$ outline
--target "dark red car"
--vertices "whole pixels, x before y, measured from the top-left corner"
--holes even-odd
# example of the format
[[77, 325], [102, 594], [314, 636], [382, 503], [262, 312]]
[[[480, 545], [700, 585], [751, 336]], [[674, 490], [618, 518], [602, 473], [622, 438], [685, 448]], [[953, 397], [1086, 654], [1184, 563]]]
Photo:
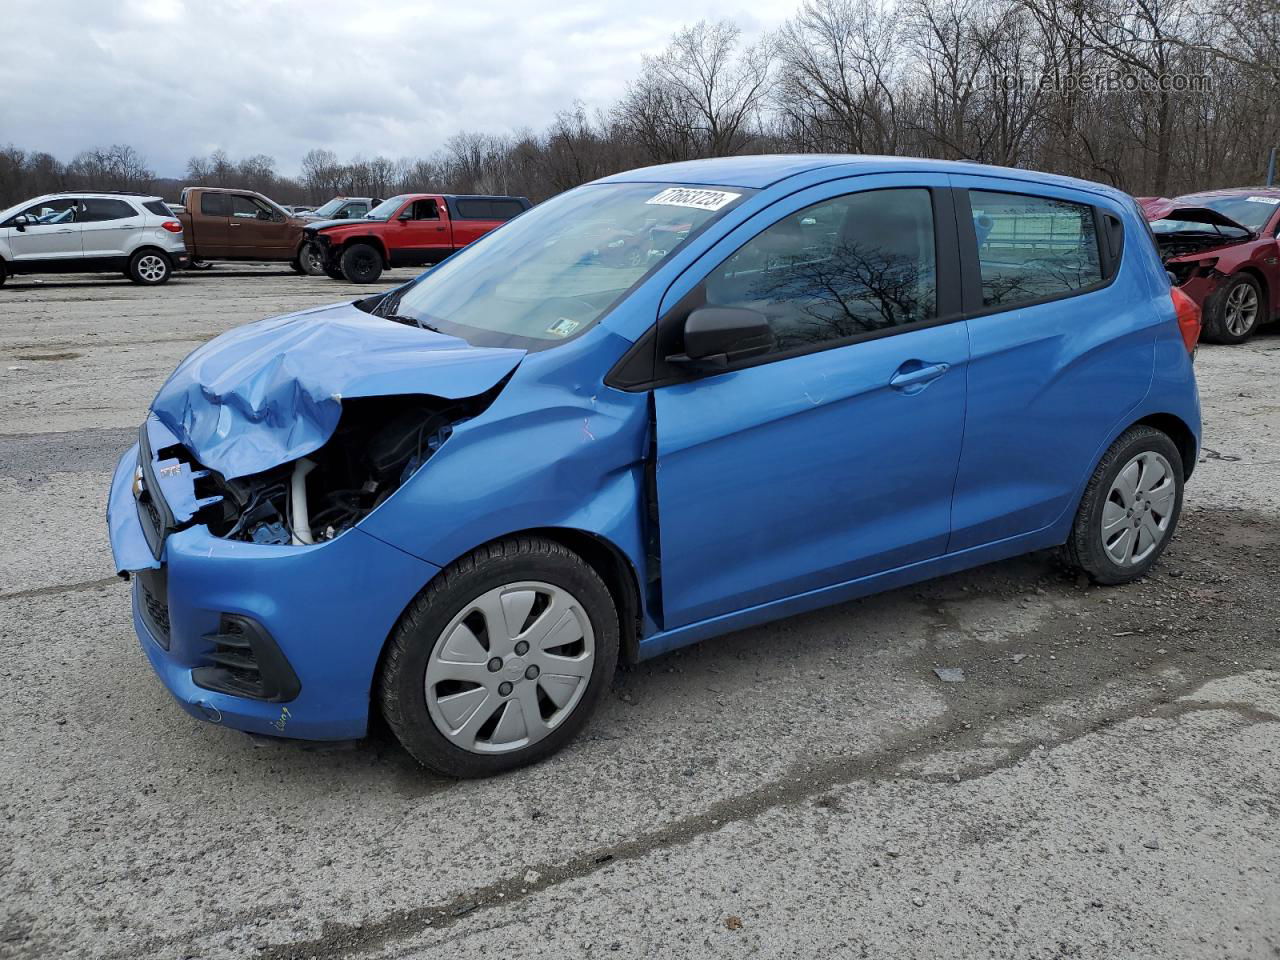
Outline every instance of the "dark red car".
[[381, 202], [361, 219], [313, 221], [302, 228], [306, 244], [303, 255], [304, 265], [324, 271], [329, 277], [362, 284], [376, 281], [384, 269], [399, 266], [422, 266], [437, 263], [462, 247], [523, 212], [532, 205], [525, 197], [405, 194]]
[[1178, 286], [1202, 307], [1204, 341], [1233, 344], [1244, 342], [1263, 324], [1280, 318], [1280, 187], [1223, 189], [1174, 198], [1140, 198], [1139, 202], [1151, 226], [1164, 262]]

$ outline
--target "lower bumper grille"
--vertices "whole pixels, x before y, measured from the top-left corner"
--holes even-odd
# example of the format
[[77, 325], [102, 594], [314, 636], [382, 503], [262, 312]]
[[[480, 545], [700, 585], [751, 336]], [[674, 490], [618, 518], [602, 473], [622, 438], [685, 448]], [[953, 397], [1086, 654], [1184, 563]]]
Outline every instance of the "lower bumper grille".
[[218, 632], [204, 636], [214, 647], [206, 656], [209, 665], [196, 668], [192, 673], [193, 682], [204, 688], [237, 696], [273, 702], [285, 702], [295, 699], [300, 691], [298, 678], [271, 636], [262, 626], [250, 618], [234, 614], [222, 614]]

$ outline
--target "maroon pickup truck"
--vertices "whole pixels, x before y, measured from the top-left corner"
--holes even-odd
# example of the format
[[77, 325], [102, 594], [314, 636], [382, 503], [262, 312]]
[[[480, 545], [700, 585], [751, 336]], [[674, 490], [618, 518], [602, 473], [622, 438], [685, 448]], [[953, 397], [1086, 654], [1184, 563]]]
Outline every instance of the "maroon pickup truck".
[[287, 213], [271, 200], [253, 191], [231, 188], [185, 187], [181, 195], [181, 204], [174, 212], [183, 226], [191, 266], [198, 269], [207, 266], [212, 260], [287, 262], [297, 272], [304, 272], [299, 256], [302, 240], [302, 220]]
[[303, 228], [305, 243], [302, 258], [304, 266], [316, 266], [332, 278], [363, 284], [376, 281], [385, 268], [434, 264], [532, 206], [525, 197], [406, 194], [386, 199], [362, 219], [309, 222]]

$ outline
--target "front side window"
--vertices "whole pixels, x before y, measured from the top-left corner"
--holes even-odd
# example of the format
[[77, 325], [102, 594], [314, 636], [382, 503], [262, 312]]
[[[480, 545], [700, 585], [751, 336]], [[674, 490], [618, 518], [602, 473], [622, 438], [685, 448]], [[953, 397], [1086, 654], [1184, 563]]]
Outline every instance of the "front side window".
[[742, 307], [762, 312], [771, 326], [779, 352], [934, 319], [937, 315], [935, 232], [930, 191], [918, 188], [894, 188], [850, 194], [807, 207], [779, 221], [742, 246], [702, 282], [707, 305]]
[[414, 220], [436, 220], [440, 219], [439, 212], [435, 199], [421, 199], [414, 202], [409, 212], [409, 219]]
[[269, 206], [253, 197], [242, 195], [231, 195], [231, 215], [236, 218], [266, 220], [272, 219], [273, 212]]
[[137, 216], [137, 211], [128, 203], [122, 200], [101, 198], [89, 198], [84, 201], [84, 209], [81, 219], [86, 222], [101, 222], [131, 218]]
[[585, 331], [672, 253], [751, 193], [748, 189], [633, 183], [587, 185], [567, 192], [529, 210], [443, 262], [389, 302], [388, 312], [460, 336], [478, 345], [509, 345], [541, 350]]
[[984, 306], [1003, 307], [1051, 299], [1086, 289], [1102, 281], [1102, 275], [1093, 209], [1087, 205], [1049, 198], [973, 190], [969, 194], [978, 246], [978, 257]]
[[40, 202], [24, 210], [21, 215], [27, 216], [29, 222], [41, 224], [60, 224], [76, 222], [80, 201], [72, 198], [58, 198]]

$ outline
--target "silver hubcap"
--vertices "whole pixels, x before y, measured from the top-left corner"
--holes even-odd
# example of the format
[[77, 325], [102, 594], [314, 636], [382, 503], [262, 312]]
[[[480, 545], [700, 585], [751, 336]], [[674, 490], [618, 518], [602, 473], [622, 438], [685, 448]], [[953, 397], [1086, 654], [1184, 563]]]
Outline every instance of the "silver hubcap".
[[166, 263], [157, 255], [145, 255], [138, 260], [137, 267], [137, 272], [142, 279], [149, 282], [155, 282], [163, 278], [167, 270]]
[[588, 687], [594, 662], [594, 635], [586, 611], [572, 594], [548, 583], [531, 581], [509, 584], [486, 592], [464, 607], [437, 639], [426, 669], [425, 688], [428, 711], [437, 728], [454, 745], [475, 753], [502, 753], [527, 747], [546, 737], [571, 714]]
[[1161, 454], [1149, 451], [1138, 454], [1125, 465], [1112, 484], [1102, 513], [1101, 536], [1104, 548], [1112, 560], [1120, 566], [1130, 566], [1140, 563], [1148, 557], [1168, 533], [1175, 501], [1176, 481], [1171, 465]]
[[1242, 336], [1250, 332], [1257, 318], [1259, 306], [1257, 292], [1249, 283], [1240, 283], [1229, 292], [1225, 306], [1225, 324], [1229, 332], [1235, 336]]

